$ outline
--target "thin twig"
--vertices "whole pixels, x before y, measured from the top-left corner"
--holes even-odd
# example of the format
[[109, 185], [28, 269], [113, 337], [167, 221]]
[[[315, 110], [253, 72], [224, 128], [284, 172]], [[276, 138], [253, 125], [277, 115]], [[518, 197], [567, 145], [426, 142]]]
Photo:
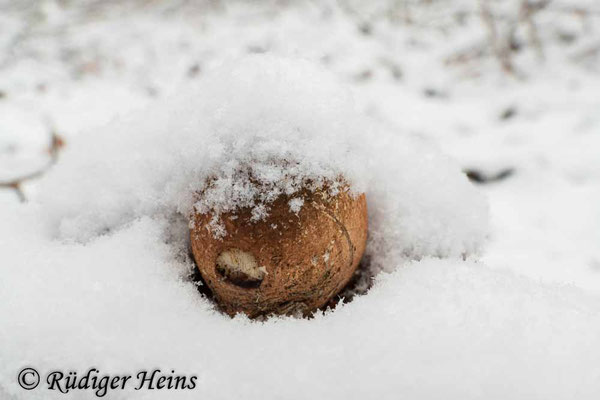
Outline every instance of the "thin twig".
[[22, 189], [22, 184], [26, 181], [32, 180], [40, 177], [44, 174], [57, 162], [60, 151], [64, 145], [64, 140], [52, 130], [51, 134], [50, 143], [48, 148], [49, 160], [44, 167], [32, 172], [7, 181], [0, 181], [0, 188], [5, 188], [14, 190], [19, 198], [20, 202], [25, 202], [27, 199]]
[[528, 0], [522, 0], [519, 15], [519, 20], [523, 21], [527, 25], [529, 36], [529, 41], [536, 51], [539, 59], [543, 61], [545, 57], [541, 41], [538, 32], [537, 27], [533, 19], [533, 15], [540, 10], [546, 6], [547, 2], [542, 2], [534, 5]]
[[484, 57], [486, 52], [486, 43], [483, 41], [467, 47], [447, 56], [444, 60], [444, 64], [447, 65], [464, 64], [476, 60], [480, 59]]
[[494, 17], [492, 13], [487, 0], [479, 0], [481, 18], [488, 31], [489, 40], [492, 51], [499, 62], [502, 70], [509, 74], [514, 74], [514, 69], [510, 58], [510, 54], [507, 46], [501, 45]]
[[600, 52], [600, 42], [597, 42], [574, 54], [570, 57], [571, 60], [577, 62], [584, 60], [587, 58], [595, 56], [599, 54]]

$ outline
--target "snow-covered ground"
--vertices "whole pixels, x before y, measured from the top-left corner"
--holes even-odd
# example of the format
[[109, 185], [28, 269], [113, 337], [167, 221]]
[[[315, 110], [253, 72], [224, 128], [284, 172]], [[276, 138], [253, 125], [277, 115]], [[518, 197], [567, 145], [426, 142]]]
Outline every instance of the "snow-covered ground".
[[[553, 1], [534, 15], [535, 33], [523, 17], [513, 34], [522, 50], [511, 53], [511, 73], [502, 68], [489, 45], [489, 32], [476, 1], [442, 0], [427, 2], [305, 2], [289, 5], [279, 3], [139, 2], [0, 2], [0, 184], [43, 169], [54, 160], [50, 150], [53, 132], [65, 140], [51, 172], [24, 182], [19, 189], [0, 187], [0, 399], [61, 397], [40, 388], [27, 393], [17, 385], [16, 375], [23, 366], [82, 371], [94, 365], [106, 373], [130, 373], [154, 367], [199, 375], [199, 386], [191, 392], [112, 391], [110, 398], [185, 396], [220, 398], [596, 398], [600, 392], [600, 127], [600, 10], [594, 1]], [[388, 135], [405, 147], [368, 155], [375, 159], [372, 190], [386, 200], [370, 201], [374, 233], [404, 241], [381, 246], [397, 264], [387, 266], [370, 292], [333, 312], [311, 320], [285, 319], [260, 323], [218, 315], [187, 279], [188, 263], [164, 233], [187, 229], [145, 203], [170, 183], [158, 167], [146, 181], [135, 159], [136, 153], [168, 163], [176, 160], [160, 154], [189, 139], [184, 137], [165, 144], [143, 130], [128, 134], [125, 128], [152, 129], [156, 116], [143, 111], [172, 106], [216, 64], [252, 53], [268, 53], [311, 60], [329, 70], [353, 92], [357, 109], [372, 121], [362, 140], [376, 147]], [[489, 233], [482, 248], [474, 251], [487, 228], [479, 196], [437, 151], [453, 156], [460, 167], [490, 177], [510, 170], [508, 177], [477, 186], [489, 198]], [[490, 1], [497, 18], [497, 37], [510, 30], [521, 1]], [[110, 122], [136, 112], [149, 116], [143, 124]], [[195, 121], [193, 98], [180, 114]], [[92, 391], [78, 391], [75, 398], [93, 398]], [[158, 208], [183, 206], [167, 199]], [[74, 149], [88, 149], [89, 153], [73, 155]], [[203, 100], [197, 110], [211, 109]], [[390, 223], [378, 211], [389, 211]], [[454, 257], [466, 251], [469, 260]]]

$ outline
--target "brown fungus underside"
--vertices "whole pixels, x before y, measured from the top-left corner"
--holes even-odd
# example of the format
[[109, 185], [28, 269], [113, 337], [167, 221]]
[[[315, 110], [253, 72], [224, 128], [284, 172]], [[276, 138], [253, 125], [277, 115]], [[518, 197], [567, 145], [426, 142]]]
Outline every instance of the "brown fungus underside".
[[191, 231], [191, 243], [193, 255], [201, 275], [222, 310], [231, 316], [241, 311], [252, 318], [269, 314], [290, 315], [308, 315], [325, 304], [343, 288], [353, 276], [365, 249], [367, 234], [367, 210], [365, 194], [354, 196], [346, 188], [333, 196], [326, 189], [306, 190], [300, 194], [304, 202], [299, 212], [290, 211], [289, 202], [293, 196], [282, 195], [269, 205], [269, 214], [261, 221], [252, 221], [252, 210], [248, 208], [221, 214], [220, 218], [226, 230], [226, 235], [220, 239], [214, 236], [209, 226], [214, 216], [210, 213], [196, 213], [193, 217], [193, 227]]

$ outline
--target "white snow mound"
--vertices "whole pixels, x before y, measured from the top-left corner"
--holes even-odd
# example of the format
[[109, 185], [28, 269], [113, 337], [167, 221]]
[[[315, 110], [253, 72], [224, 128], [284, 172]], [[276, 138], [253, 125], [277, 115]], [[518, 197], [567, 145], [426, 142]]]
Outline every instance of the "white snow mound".
[[[102, 374], [125, 375], [156, 368], [198, 378], [197, 389], [186, 391], [145, 390], [109, 391], [108, 399], [306, 399], [375, 399], [566, 399], [575, 393], [578, 399], [595, 399], [600, 389], [599, 347], [600, 309], [596, 298], [568, 288], [544, 285], [469, 261], [429, 259], [413, 262], [389, 274], [381, 273], [371, 291], [334, 311], [310, 320], [289, 318], [255, 322], [240, 317], [233, 319], [216, 312], [185, 278], [188, 265], [177, 258], [163, 233], [169, 222], [143, 217], [125, 228], [87, 243], [56, 243], [42, 234], [35, 212], [18, 205], [0, 227], [0, 248], [7, 262], [0, 264], [0, 344], [0, 399], [63, 399], [66, 395], [41, 388], [26, 392], [16, 382], [17, 373], [27, 365], [36, 368], [43, 377], [51, 371], [76, 371], [80, 374], [95, 366]], [[74, 398], [95, 399], [93, 391], [75, 391]]]
[[[52, 235], [83, 242], [103, 233], [111, 232], [140, 217], [187, 218], [192, 210], [221, 212], [252, 206], [256, 220], [267, 214], [269, 203], [282, 193], [293, 195], [309, 182], [315, 187], [327, 182], [338, 182], [341, 175], [355, 193], [366, 192], [370, 216], [370, 241], [368, 250], [374, 268], [393, 270], [403, 257], [456, 256], [474, 253], [480, 246], [487, 230], [487, 205], [454, 163], [431, 149], [422, 147], [405, 137], [393, 134], [365, 119], [353, 104], [351, 93], [327, 72], [309, 62], [261, 55], [227, 63], [206, 76], [198, 85], [185, 89], [179, 94], [129, 118], [117, 121], [100, 131], [84, 135], [72, 144], [61, 161], [44, 182], [39, 200]], [[294, 212], [303, 199], [298, 198], [290, 206]], [[224, 234], [215, 222], [214, 234]]]

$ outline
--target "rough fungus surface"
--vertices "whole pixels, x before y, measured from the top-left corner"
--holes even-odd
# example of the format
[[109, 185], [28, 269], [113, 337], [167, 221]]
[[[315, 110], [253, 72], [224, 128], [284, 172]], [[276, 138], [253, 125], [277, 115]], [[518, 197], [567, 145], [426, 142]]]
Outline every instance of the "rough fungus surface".
[[191, 242], [194, 258], [205, 282], [209, 286], [222, 310], [231, 315], [242, 312], [252, 318], [269, 314], [296, 315], [308, 315], [325, 304], [343, 288], [352, 277], [364, 253], [367, 236], [367, 207], [365, 194], [354, 196], [346, 189], [334, 195], [323, 189], [302, 192], [304, 203], [299, 210], [290, 207], [291, 196], [282, 195], [271, 204], [268, 215], [260, 221], [253, 221], [251, 209], [247, 208], [219, 215], [226, 230], [225, 237], [216, 237], [210, 228], [213, 217], [211, 213], [195, 213], [191, 232]]

